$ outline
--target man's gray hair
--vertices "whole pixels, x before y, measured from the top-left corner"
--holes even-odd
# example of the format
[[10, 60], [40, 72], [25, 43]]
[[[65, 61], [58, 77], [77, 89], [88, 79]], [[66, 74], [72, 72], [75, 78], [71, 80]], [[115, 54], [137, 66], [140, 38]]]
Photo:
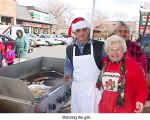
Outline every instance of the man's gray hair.
[[119, 23], [115, 25], [114, 29], [114, 33], [116, 33], [118, 29], [122, 26], [128, 27], [127, 28], [129, 33], [131, 36], [132, 31], [130, 26], [126, 23], [123, 21], [119, 21]]
[[127, 50], [127, 48], [126, 44], [125, 39], [124, 39], [121, 37], [117, 35], [113, 35], [106, 40], [104, 48], [107, 54], [109, 52], [109, 48], [113, 45], [111, 44], [115, 44], [119, 43], [122, 48], [123, 48], [123, 50], [124, 54]]

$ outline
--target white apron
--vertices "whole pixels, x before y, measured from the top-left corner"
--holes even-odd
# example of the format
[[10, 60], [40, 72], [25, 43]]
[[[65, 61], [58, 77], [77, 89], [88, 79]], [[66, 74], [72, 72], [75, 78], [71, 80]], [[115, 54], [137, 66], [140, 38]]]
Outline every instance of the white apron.
[[93, 54], [93, 46], [91, 43], [91, 53], [92, 54], [88, 55], [75, 56], [75, 46], [73, 49], [73, 63], [74, 69], [73, 74], [72, 91], [71, 108], [71, 112], [74, 113], [93, 113], [97, 112], [97, 108], [95, 108], [96, 100], [96, 84], [98, 77], [100, 73], [100, 71], [97, 66], [95, 62], [95, 60]]

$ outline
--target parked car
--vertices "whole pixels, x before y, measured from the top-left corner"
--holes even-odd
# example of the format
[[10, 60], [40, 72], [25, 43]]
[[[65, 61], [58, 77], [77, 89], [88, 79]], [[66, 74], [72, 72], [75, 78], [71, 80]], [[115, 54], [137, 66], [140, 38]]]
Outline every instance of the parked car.
[[47, 46], [48, 44], [47, 39], [45, 35], [42, 34], [38, 36], [37, 37], [35, 41], [36, 43], [36, 46]]
[[29, 40], [31, 45], [31, 47], [36, 47], [37, 45], [36, 44], [36, 40], [37, 36], [34, 34], [27, 34]]
[[67, 44], [68, 37], [64, 37], [63, 35], [56, 35], [58, 41], [62, 41], [62, 44]]
[[63, 43], [63, 41], [58, 40], [56, 35], [46, 35], [46, 41], [48, 44], [49, 45], [62, 45]]
[[72, 44], [73, 40], [74, 39], [76, 38], [69, 38], [68, 40], [68, 35], [63, 35], [65, 44], [69, 45]]
[[65, 38], [68, 38], [68, 35], [61, 35]]

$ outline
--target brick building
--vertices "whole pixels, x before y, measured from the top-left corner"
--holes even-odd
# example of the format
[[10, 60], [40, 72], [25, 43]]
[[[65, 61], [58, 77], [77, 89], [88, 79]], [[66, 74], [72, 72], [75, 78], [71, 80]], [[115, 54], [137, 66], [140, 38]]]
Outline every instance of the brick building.
[[5, 25], [15, 25], [23, 27], [26, 33], [28, 33], [41, 34], [39, 33], [49, 34], [53, 32], [52, 29], [56, 21], [53, 16], [49, 13], [33, 6], [22, 6], [18, 4], [17, 4], [16, 0], [0, 0], [0, 24]]

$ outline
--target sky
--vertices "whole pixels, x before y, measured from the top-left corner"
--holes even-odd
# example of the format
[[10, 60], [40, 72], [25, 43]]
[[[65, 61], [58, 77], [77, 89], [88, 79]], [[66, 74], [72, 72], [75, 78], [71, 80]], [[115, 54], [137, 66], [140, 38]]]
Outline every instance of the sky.
[[[142, 2], [143, 1], [148, 1], [150, 0], [95, 0], [96, 2], [95, 9], [99, 10], [104, 16], [108, 17], [108, 19], [113, 21], [120, 20], [137, 20], [139, 16], [139, 8]], [[73, 8], [73, 10], [72, 10], [75, 15], [75, 17], [81, 16], [90, 19], [90, 17], [88, 13], [92, 11], [92, 6], [93, 0], [59, 0], [61, 1], [72, 6]], [[46, 1], [48, 0], [17, 0], [19, 4], [28, 5], [36, 5], [37, 3]], [[54, 1], [56, 0], [52, 0]]]

